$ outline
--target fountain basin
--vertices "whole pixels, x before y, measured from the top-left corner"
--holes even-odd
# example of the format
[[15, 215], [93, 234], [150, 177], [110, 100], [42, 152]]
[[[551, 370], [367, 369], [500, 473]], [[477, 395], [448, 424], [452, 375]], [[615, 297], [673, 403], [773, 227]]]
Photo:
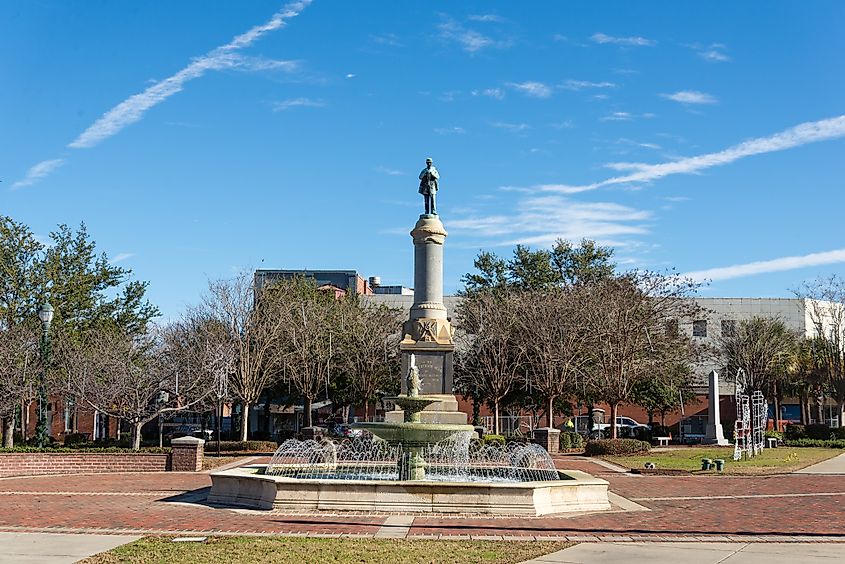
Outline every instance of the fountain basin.
[[391, 444], [401, 444], [406, 447], [421, 447], [447, 440], [459, 433], [475, 433], [475, 428], [470, 425], [423, 423], [377, 423], [355, 423], [355, 427], [367, 430], [379, 438]]
[[538, 516], [572, 512], [610, 510], [607, 493], [608, 482], [576, 470], [558, 471], [558, 480], [526, 482], [491, 482], [367, 480], [303, 479], [263, 474], [264, 464], [211, 472], [212, 488], [208, 498], [209, 503], [268, 510], [272, 509], [295, 513], [328, 511], [379, 512], [396, 512], [418, 514], [462, 514]]

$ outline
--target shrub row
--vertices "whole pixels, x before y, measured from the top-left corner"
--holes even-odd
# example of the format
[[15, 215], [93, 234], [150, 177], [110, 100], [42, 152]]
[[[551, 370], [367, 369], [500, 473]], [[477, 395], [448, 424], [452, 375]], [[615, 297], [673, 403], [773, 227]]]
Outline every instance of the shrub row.
[[165, 454], [171, 452], [171, 448], [143, 447], [138, 452], [130, 448], [116, 447], [77, 447], [73, 448], [65, 447], [46, 447], [42, 448], [35, 446], [24, 445], [11, 448], [0, 448], [0, 453], [103, 453], [148, 454]]
[[560, 450], [577, 449], [583, 448], [584, 442], [583, 436], [576, 432], [568, 431], [561, 431], [559, 442], [559, 446]]
[[817, 447], [830, 448], [845, 449], [845, 439], [822, 439], [801, 438], [797, 439], [787, 439], [783, 442], [786, 446], [799, 447]]
[[[220, 441], [220, 450], [228, 452], [242, 451], [251, 452], [275, 452], [279, 445], [274, 441], [259, 441], [253, 440], [251, 441]], [[205, 442], [205, 451], [216, 451], [217, 447], [217, 442], [214, 440]]]
[[784, 438], [788, 440], [808, 439], [823, 440], [845, 440], [845, 428], [830, 428], [826, 425], [822, 424], [805, 425], [791, 424], [786, 427]]
[[629, 455], [646, 453], [650, 450], [651, 446], [648, 442], [632, 439], [604, 439], [600, 440], [591, 440], [586, 443], [585, 452], [587, 456], [610, 455]]
[[484, 444], [491, 444], [493, 443], [503, 445], [505, 444], [505, 437], [502, 435], [490, 434], [486, 434], [488, 435], [483, 435], [481, 439]]

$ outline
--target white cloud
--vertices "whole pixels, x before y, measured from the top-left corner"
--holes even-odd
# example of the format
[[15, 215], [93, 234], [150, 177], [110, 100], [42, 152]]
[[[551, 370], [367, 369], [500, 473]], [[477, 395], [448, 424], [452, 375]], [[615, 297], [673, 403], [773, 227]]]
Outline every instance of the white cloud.
[[443, 135], [448, 134], [463, 134], [466, 132], [464, 128], [456, 126], [452, 127], [438, 128], [433, 129], [435, 133]]
[[379, 35], [371, 35], [370, 40], [374, 43], [381, 45], [384, 45], [392, 47], [403, 47], [404, 45], [396, 34], [392, 33], [386, 33]]
[[323, 107], [326, 105], [324, 101], [302, 97], [275, 102], [273, 105], [273, 111], [275, 112], [284, 111], [296, 107]]
[[585, 237], [598, 240], [606, 244], [611, 241], [617, 245], [623, 246], [627, 244], [627, 238], [647, 233], [649, 229], [642, 223], [652, 218], [651, 212], [637, 209], [610, 202], [579, 202], [557, 195], [527, 197], [518, 202], [512, 214], [504, 214], [453, 219], [449, 224], [455, 230], [468, 232], [481, 237], [498, 240], [494, 244], [503, 245], [524, 244], [549, 245], [559, 238], [578, 240]]
[[595, 82], [579, 80], [568, 80], [561, 85], [561, 88], [569, 90], [577, 91], [585, 89], [604, 88], [612, 88], [617, 87], [615, 83], [605, 81], [599, 82]]
[[542, 98], [546, 98], [550, 96], [552, 92], [551, 88], [543, 83], [535, 81], [525, 81], [527, 82], [515, 83], [507, 83], [507, 86], [520, 92], [528, 96]]
[[357, 75], [353, 73], [347, 73], [345, 76], [345, 78], [350, 79], [355, 78]]
[[402, 171], [388, 168], [380, 165], [374, 168], [374, 171], [391, 176], [403, 176], [407, 174]]
[[492, 122], [490, 125], [493, 127], [513, 132], [522, 132], [531, 129], [531, 126], [525, 123], [519, 123], [497, 122]]
[[503, 22], [504, 20], [502, 17], [494, 14], [481, 14], [477, 15], [471, 15], [467, 18], [472, 21], [483, 22]]
[[485, 96], [493, 98], [500, 100], [504, 99], [505, 93], [502, 89], [498, 88], [487, 88], [489, 89], [477, 90], [470, 91], [473, 96]]
[[601, 44], [612, 44], [628, 46], [653, 46], [657, 44], [656, 41], [637, 36], [631, 37], [616, 37], [604, 34], [599, 32], [592, 35], [590, 39], [595, 42]]
[[607, 116], [600, 118], [601, 121], [631, 121], [634, 116], [628, 112], [617, 111]]
[[630, 174], [612, 178], [592, 184], [579, 186], [559, 185], [565, 186], [566, 190], [552, 190], [566, 193], [581, 192], [612, 185], [648, 182], [674, 174], [690, 174], [713, 167], [728, 164], [745, 157], [785, 150], [815, 142], [840, 138], [845, 136], [845, 114], [837, 117], [811, 122], [806, 122], [770, 136], [748, 140], [718, 152], [710, 153], [659, 164], [628, 163], [628, 169], [636, 171]]
[[762, 261], [758, 261], [742, 264], [688, 272], [683, 275], [697, 281], [712, 280], [712, 281], [733, 279], [767, 273], [785, 271], [816, 266], [841, 263], [845, 263], [845, 248], [831, 251], [814, 253], [801, 256], [792, 256]]
[[474, 53], [488, 47], [496, 46], [498, 44], [491, 38], [473, 30], [465, 28], [458, 23], [452, 20], [446, 20], [438, 26], [442, 38], [446, 40], [455, 42], [461, 46], [461, 48], [470, 53]]
[[12, 184], [11, 189], [14, 190], [34, 184], [54, 171], [65, 163], [65, 159], [61, 158], [44, 160], [31, 167], [24, 178]]
[[713, 104], [717, 103], [717, 99], [713, 96], [709, 94], [697, 91], [680, 91], [670, 94], [660, 94], [661, 97], [684, 104]]
[[186, 83], [202, 76], [208, 71], [229, 68], [235, 68], [244, 63], [244, 59], [239, 57], [235, 52], [250, 46], [264, 35], [284, 26], [288, 20], [298, 15], [310, 4], [311, 0], [299, 0], [286, 5], [277, 12], [265, 23], [254, 27], [223, 45], [194, 60], [187, 66], [175, 74], [152, 85], [142, 92], [128, 98], [107, 112], [90, 126], [68, 146], [72, 148], [90, 148], [142, 118], [146, 111], [182, 90]]
[[120, 253], [113, 257], [110, 261], [111, 264], [115, 264], [126, 260], [134, 256], [134, 253]]
[[730, 60], [730, 57], [720, 51], [713, 49], [708, 49], [710, 50], [701, 51], [698, 53], [700, 57], [707, 61], [714, 62], [726, 62]]

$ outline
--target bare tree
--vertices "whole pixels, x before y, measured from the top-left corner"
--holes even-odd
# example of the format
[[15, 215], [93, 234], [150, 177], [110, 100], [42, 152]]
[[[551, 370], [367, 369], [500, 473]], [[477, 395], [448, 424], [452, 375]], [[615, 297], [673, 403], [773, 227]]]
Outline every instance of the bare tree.
[[14, 446], [15, 418], [16, 411], [22, 400], [31, 396], [34, 381], [40, 368], [40, 359], [38, 345], [38, 334], [31, 327], [22, 324], [0, 329], [0, 420], [3, 424], [4, 447], [10, 448]]
[[369, 420], [369, 403], [376, 399], [378, 392], [384, 390], [397, 380], [399, 369], [398, 345], [400, 324], [398, 311], [383, 305], [362, 307], [359, 301], [353, 298], [347, 298], [342, 305], [339, 341], [342, 349], [339, 359], [340, 369], [346, 371], [350, 377], [355, 395], [363, 401], [365, 422]]
[[282, 378], [291, 384], [303, 398], [305, 427], [313, 427], [312, 406], [321, 391], [328, 393], [332, 373], [341, 358], [342, 335], [340, 322], [342, 309], [334, 292], [319, 290], [312, 281], [300, 277], [278, 282], [267, 290], [275, 306], [275, 313], [282, 321], [278, 339], [274, 343], [274, 351], [282, 370]]
[[587, 339], [585, 327], [577, 322], [582, 316], [578, 311], [588, 303], [582, 299], [580, 287], [567, 287], [524, 293], [519, 297], [520, 325], [517, 338], [525, 362], [526, 372], [525, 386], [529, 394], [538, 394], [545, 403], [548, 426], [554, 427], [554, 405], [556, 400], [574, 392], [576, 379], [582, 376], [589, 361], [585, 346]]
[[502, 401], [524, 378], [526, 367], [525, 351], [516, 340], [521, 325], [518, 294], [505, 290], [474, 292], [463, 300], [458, 309], [460, 331], [456, 336], [455, 372], [456, 388], [471, 392], [489, 403], [493, 408], [495, 435], [500, 433], [499, 415]]
[[617, 438], [616, 420], [619, 404], [631, 400], [634, 385], [641, 379], [656, 375], [662, 366], [677, 363], [692, 362], [700, 353], [687, 335], [674, 329], [679, 321], [694, 320], [702, 310], [690, 297], [696, 287], [693, 282], [671, 275], [635, 271], [617, 277], [605, 278], [597, 283], [584, 286], [584, 307], [578, 308], [581, 315], [579, 321], [587, 331], [591, 372], [588, 382], [595, 396], [605, 401], [610, 406], [611, 438]]
[[845, 280], [835, 275], [827, 278], [820, 278], [795, 291], [797, 297], [804, 299], [817, 336], [814, 341], [813, 354], [823, 367], [826, 375], [826, 387], [837, 403], [837, 416], [840, 426], [845, 426]]
[[243, 406], [240, 430], [242, 442], [248, 439], [249, 407], [255, 404], [265, 389], [278, 380], [280, 373], [280, 359], [276, 356], [279, 351], [277, 344], [287, 319], [278, 310], [277, 301], [271, 298], [266, 288], [258, 289], [252, 277], [244, 274], [230, 280], [210, 281], [208, 292], [201, 307], [204, 315], [215, 320], [224, 328], [228, 340], [235, 353], [235, 369], [231, 381], [233, 394], [242, 401]]
[[78, 399], [98, 411], [128, 422], [132, 429], [132, 449], [140, 449], [141, 429], [144, 424], [164, 414], [188, 410], [201, 401], [209, 390], [203, 374], [185, 374], [178, 371], [179, 366], [169, 357], [164, 340], [157, 334], [130, 335], [111, 327], [98, 327], [87, 330], [78, 337], [61, 336], [58, 340], [55, 355], [60, 376], [64, 378], [63, 386]]

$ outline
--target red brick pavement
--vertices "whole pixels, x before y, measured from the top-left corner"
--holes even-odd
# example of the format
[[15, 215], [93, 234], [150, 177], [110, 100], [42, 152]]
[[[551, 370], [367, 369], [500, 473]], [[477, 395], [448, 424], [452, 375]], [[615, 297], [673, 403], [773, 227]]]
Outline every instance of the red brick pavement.
[[[564, 536], [581, 540], [672, 540], [748, 540], [773, 535], [780, 540], [795, 540], [792, 535], [845, 542], [845, 476], [790, 475], [767, 477], [692, 476], [688, 477], [636, 476], [612, 473], [587, 461], [578, 461], [578, 466], [610, 481], [612, 491], [652, 510], [632, 512], [618, 511], [566, 517], [521, 518], [416, 517], [408, 536], [418, 535], [531, 538]], [[289, 515], [259, 511], [239, 511], [207, 507], [200, 503], [211, 484], [207, 474], [177, 473], [133, 473], [0, 479], [0, 530], [46, 530], [123, 532], [216, 533], [355, 535], [374, 535], [385, 520], [385, 515]], [[737, 495], [752, 496], [742, 499], [730, 498]], [[707, 499], [688, 499], [699, 496]]]

